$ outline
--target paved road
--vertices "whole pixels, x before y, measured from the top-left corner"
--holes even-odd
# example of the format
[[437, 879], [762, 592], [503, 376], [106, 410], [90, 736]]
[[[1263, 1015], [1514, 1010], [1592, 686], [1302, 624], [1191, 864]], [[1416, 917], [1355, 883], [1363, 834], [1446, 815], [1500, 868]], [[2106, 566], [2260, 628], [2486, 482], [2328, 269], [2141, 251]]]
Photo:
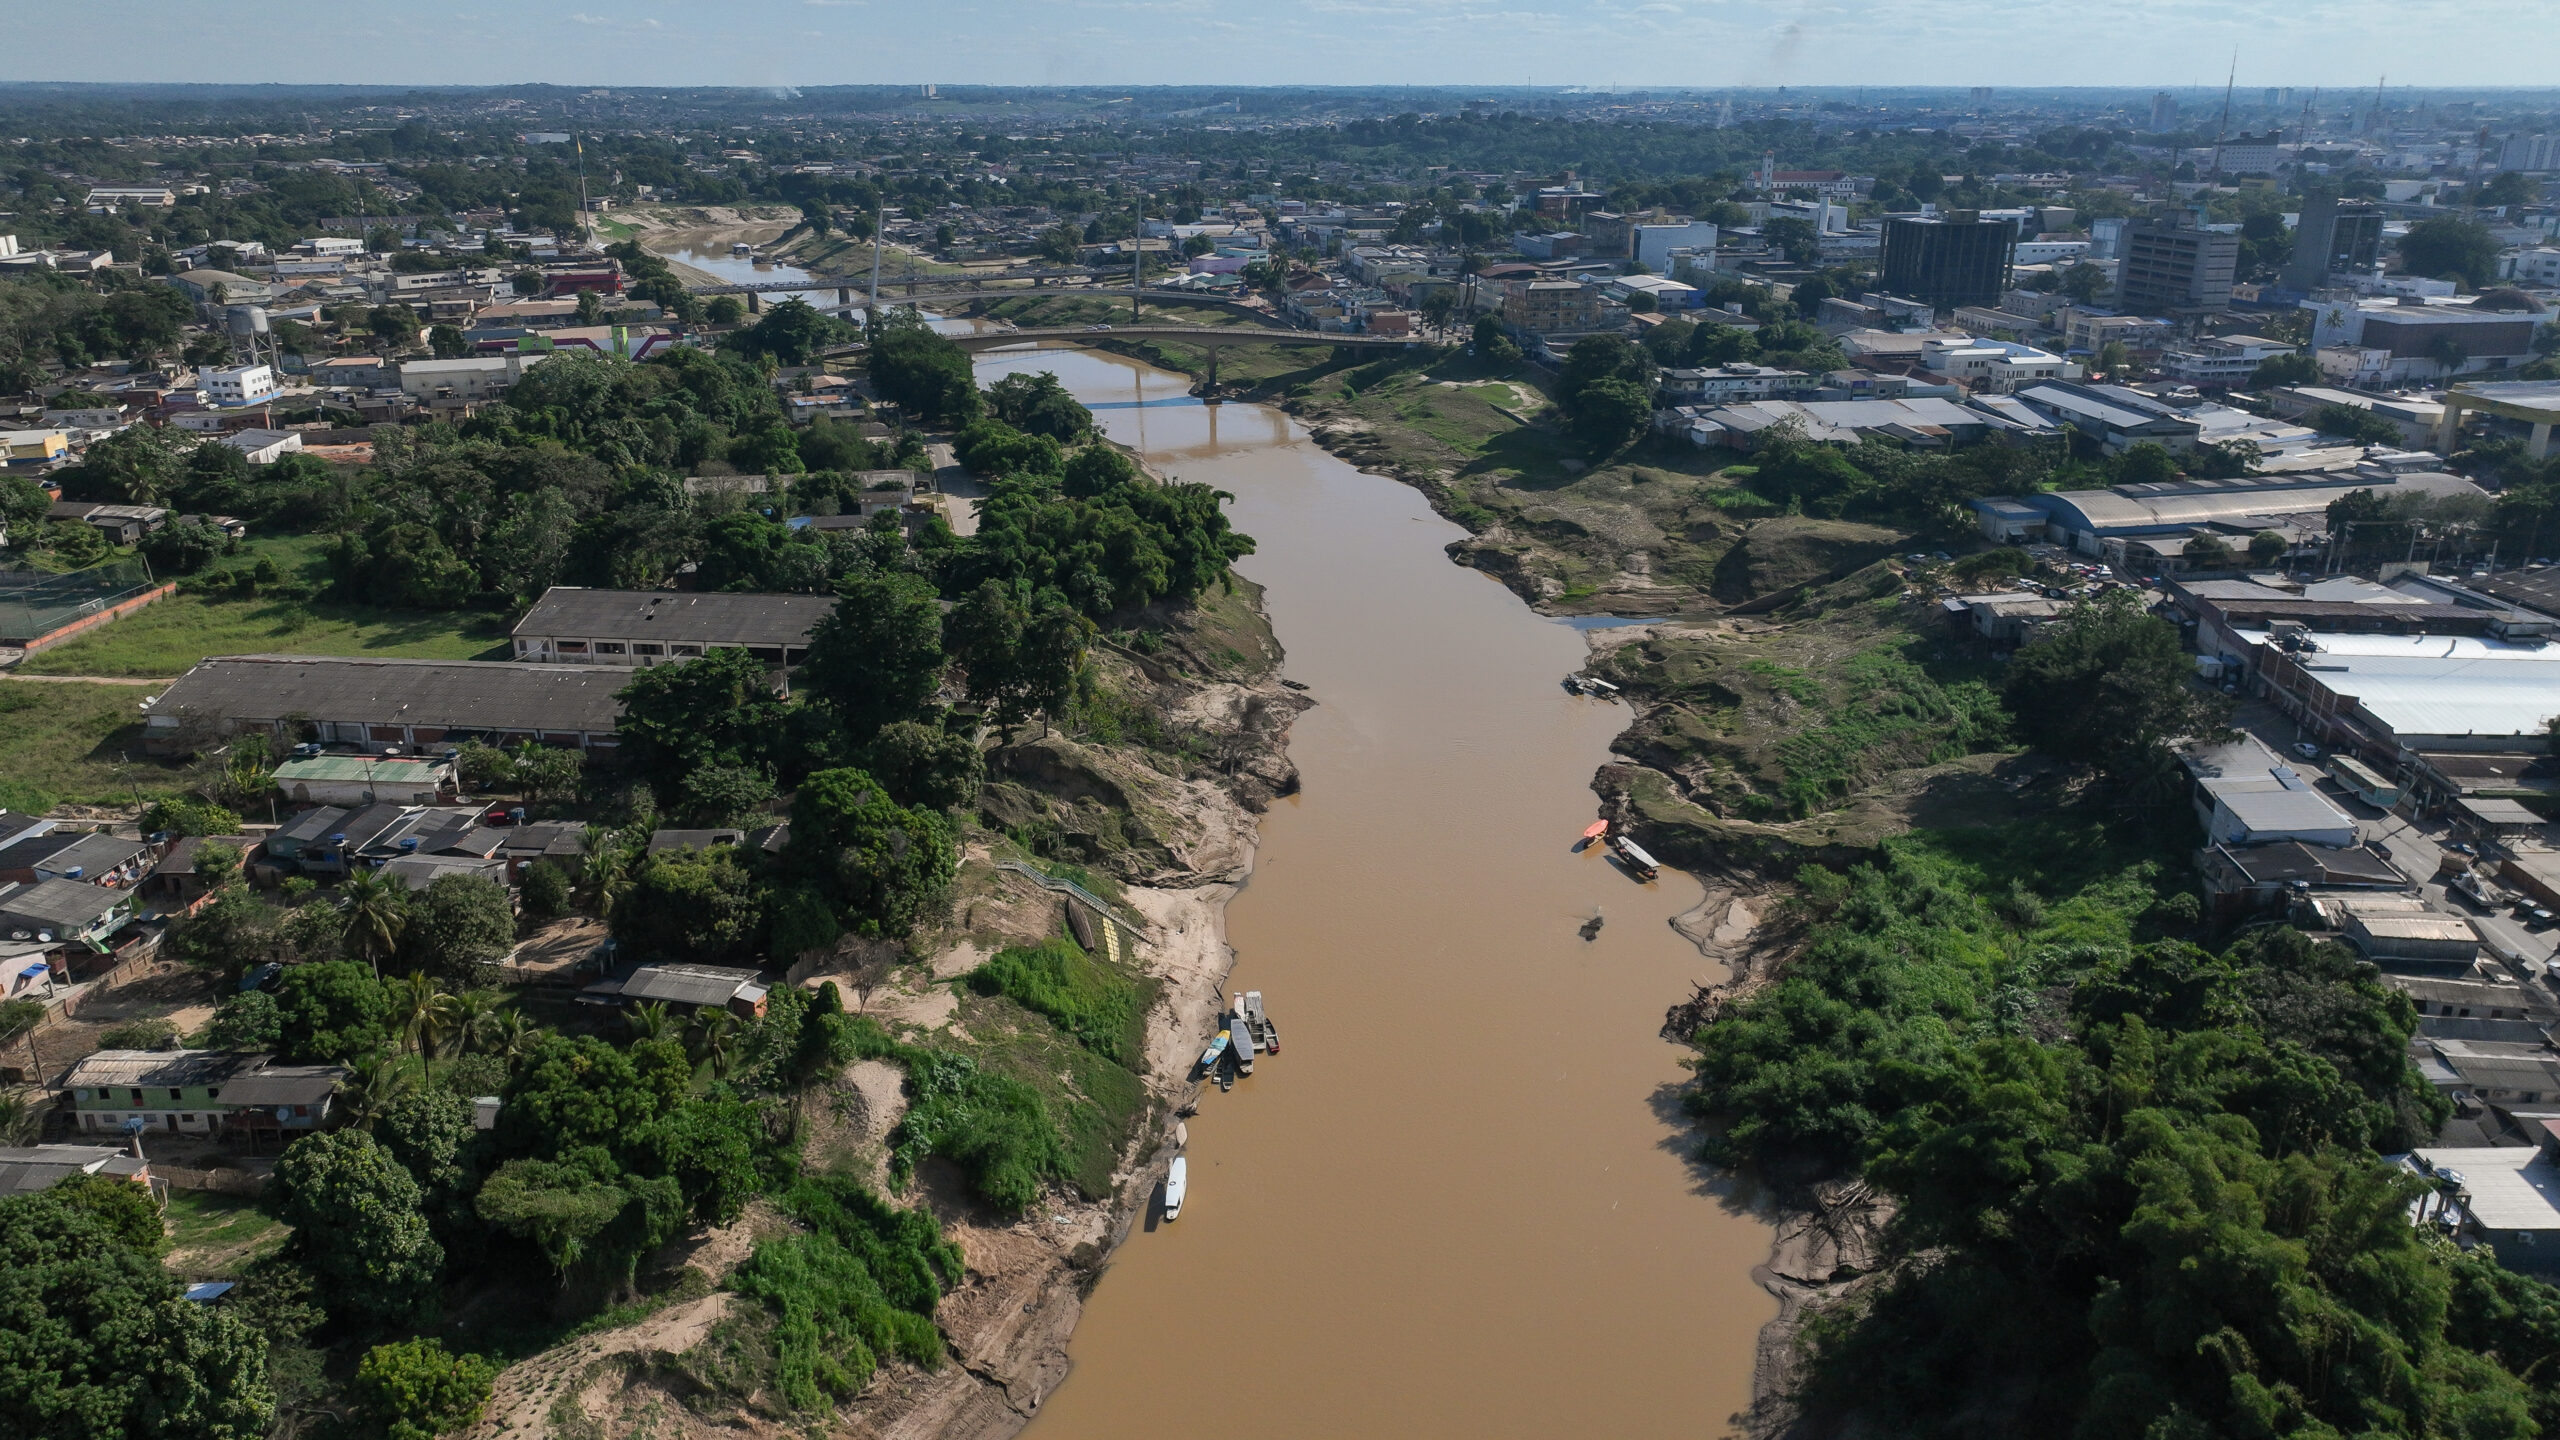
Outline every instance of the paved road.
[[14, 671], [0, 671], [0, 677], [26, 681], [50, 683], [79, 683], [150, 687], [171, 685], [176, 677], [152, 678], [36, 674], [19, 674]]

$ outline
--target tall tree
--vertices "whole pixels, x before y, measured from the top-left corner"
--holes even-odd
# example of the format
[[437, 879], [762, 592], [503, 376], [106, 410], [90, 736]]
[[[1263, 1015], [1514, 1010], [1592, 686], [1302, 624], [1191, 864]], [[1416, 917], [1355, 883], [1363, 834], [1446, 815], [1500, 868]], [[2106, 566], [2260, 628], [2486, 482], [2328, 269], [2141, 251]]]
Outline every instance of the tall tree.
[[412, 1323], [432, 1309], [443, 1254], [423, 1218], [421, 1186], [372, 1137], [352, 1130], [306, 1135], [287, 1148], [275, 1171], [280, 1217], [295, 1228], [291, 1251], [311, 1272], [332, 1315], [357, 1324]]
[[944, 662], [940, 601], [931, 585], [913, 574], [887, 574], [850, 578], [842, 584], [838, 604], [816, 630], [796, 683], [807, 696], [833, 710], [843, 721], [857, 744], [865, 743], [884, 726], [924, 714], [940, 684]]
[[2023, 735], [2040, 750], [2118, 775], [2136, 771], [2148, 757], [2174, 739], [2205, 734], [2221, 726], [2228, 712], [2223, 698], [2196, 685], [2192, 661], [2183, 652], [2176, 626], [2144, 612], [2130, 591], [2116, 591], [2096, 601], [2076, 602], [2015, 655], [2004, 676], [2004, 692]]

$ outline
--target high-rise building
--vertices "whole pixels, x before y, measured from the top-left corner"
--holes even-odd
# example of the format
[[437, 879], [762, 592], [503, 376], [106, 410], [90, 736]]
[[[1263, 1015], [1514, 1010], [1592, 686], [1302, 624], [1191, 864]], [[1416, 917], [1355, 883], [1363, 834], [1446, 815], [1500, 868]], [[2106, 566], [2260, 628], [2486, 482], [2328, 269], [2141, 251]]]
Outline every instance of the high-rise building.
[[2342, 202], [2330, 194], [2314, 190], [2305, 197], [2295, 232], [2292, 256], [2280, 280], [2285, 288], [2305, 292], [2323, 287], [2331, 274], [2342, 272], [2371, 273], [2380, 261], [2384, 214], [2379, 207], [2363, 202]]
[[1884, 293], [1924, 301], [1944, 310], [1962, 305], [1993, 305], [2009, 283], [2018, 228], [2008, 220], [1984, 220], [1973, 211], [1954, 211], [1939, 217], [1893, 217], [1885, 222], [1882, 263]]
[[2125, 227], [2118, 290], [2121, 309], [2148, 314], [2196, 313], [2222, 309], [2230, 304], [2240, 245], [2239, 236], [2195, 228], [2183, 215], [2168, 219], [2137, 221]]
[[2178, 126], [2179, 104], [2175, 96], [2168, 92], [2159, 92], [2152, 98], [2148, 128], [2151, 132], [2160, 133], [2174, 130]]

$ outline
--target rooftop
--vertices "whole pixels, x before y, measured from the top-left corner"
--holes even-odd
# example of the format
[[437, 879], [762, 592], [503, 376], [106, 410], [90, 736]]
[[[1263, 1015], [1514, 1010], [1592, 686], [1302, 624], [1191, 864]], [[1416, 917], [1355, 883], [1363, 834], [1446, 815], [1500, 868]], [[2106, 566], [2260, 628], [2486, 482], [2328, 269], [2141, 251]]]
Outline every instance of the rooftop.
[[2476, 1222], [2488, 1230], [2546, 1230], [2560, 1228], [2560, 1168], [2545, 1160], [2539, 1147], [2508, 1146], [2491, 1148], [2423, 1149], [2412, 1153], [2439, 1171], [2451, 1169], [2462, 1175], [2469, 1197], [2468, 1210]]
[[280, 655], [247, 655], [206, 659], [171, 684], [153, 706], [153, 724], [193, 714], [250, 722], [297, 716], [331, 721], [497, 731], [612, 732], [620, 717], [617, 694], [634, 673], [625, 667]]
[[816, 626], [835, 607], [833, 596], [755, 593], [640, 591], [551, 587], [512, 630], [522, 636], [603, 637], [764, 646], [805, 645]]

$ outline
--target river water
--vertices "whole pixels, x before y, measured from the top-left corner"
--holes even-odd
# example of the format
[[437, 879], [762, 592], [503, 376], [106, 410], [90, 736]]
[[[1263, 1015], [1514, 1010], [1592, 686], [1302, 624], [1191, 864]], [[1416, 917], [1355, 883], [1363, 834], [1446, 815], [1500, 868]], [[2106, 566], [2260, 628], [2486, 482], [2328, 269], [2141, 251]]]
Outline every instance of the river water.
[[[1071, 1373], [1027, 1431], [1030, 1440], [1107, 1440], [1239, 1430], [1280, 1437], [1625, 1437], [1714, 1433], [1748, 1403], [1756, 1334], [1776, 1305], [1748, 1276], [1769, 1250], [1770, 1228], [1722, 1179], [1692, 1164], [1673, 1096], [1685, 1073], [1658, 1031], [1665, 1009], [1720, 972], [1667, 925], [1702, 893], [1678, 871], [1639, 886], [1599, 851], [1572, 848], [1596, 810], [1589, 779], [1630, 717], [1622, 706], [1567, 695], [1557, 682], [1588, 653], [1576, 626], [1542, 618], [1488, 577], [1450, 563], [1443, 547], [1463, 535], [1408, 486], [1354, 470], [1268, 406], [1199, 404], [1184, 377], [1105, 353], [1050, 349], [981, 355], [981, 378], [1047, 369], [1160, 472], [1232, 492], [1231, 518], [1259, 547], [1237, 568], [1261, 585], [1292, 677], [1320, 701], [1291, 732], [1304, 789], [1264, 816], [1254, 873], [1226, 916], [1238, 960], [1230, 988], [1262, 990], [1285, 1046], [1228, 1094], [1209, 1090], [1189, 1128], [1190, 1190], [1182, 1220], [1134, 1234], [1106, 1270], [1070, 1343]], [[789, 280], [804, 272], [680, 250], [669, 256], [730, 280]]]
[[[1186, 379], [1110, 355], [1054, 350], [982, 356], [981, 375], [1052, 369], [1114, 438], [1142, 450], [1159, 471], [1233, 492], [1232, 518], [1259, 546], [1238, 568], [1264, 586], [1288, 670], [1321, 703], [1297, 721], [1290, 746], [1305, 788], [1265, 817], [1255, 871], [1227, 914], [1238, 988], [1261, 989], [1286, 1045], [1228, 1094], [1209, 1090], [1190, 1128], [1190, 1195], [1181, 1221], [1134, 1234], [1100, 1280], [1070, 1347], [1073, 1371], [1032, 1423], [1032, 1440], [1107, 1440], [1238, 1430], [1283, 1437], [1614, 1437], [1715, 1433], [1747, 1403], [1755, 1334], [1775, 1306], [1749, 1279], [1771, 1232], [1713, 1176], [1689, 1163], [1672, 1095], [1684, 1074], [1657, 1032], [1666, 1008], [1717, 971], [1666, 924], [1702, 893], [1684, 874], [1639, 886], [1598, 851], [1572, 849], [1596, 809], [1588, 783], [1629, 714], [1559, 688], [1586, 655], [1583, 637], [1442, 553], [1461, 533], [1412, 489], [1332, 458], [1276, 409], [1191, 401]], [[1593, 942], [1576, 931], [1597, 912], [1606, 922]]]

